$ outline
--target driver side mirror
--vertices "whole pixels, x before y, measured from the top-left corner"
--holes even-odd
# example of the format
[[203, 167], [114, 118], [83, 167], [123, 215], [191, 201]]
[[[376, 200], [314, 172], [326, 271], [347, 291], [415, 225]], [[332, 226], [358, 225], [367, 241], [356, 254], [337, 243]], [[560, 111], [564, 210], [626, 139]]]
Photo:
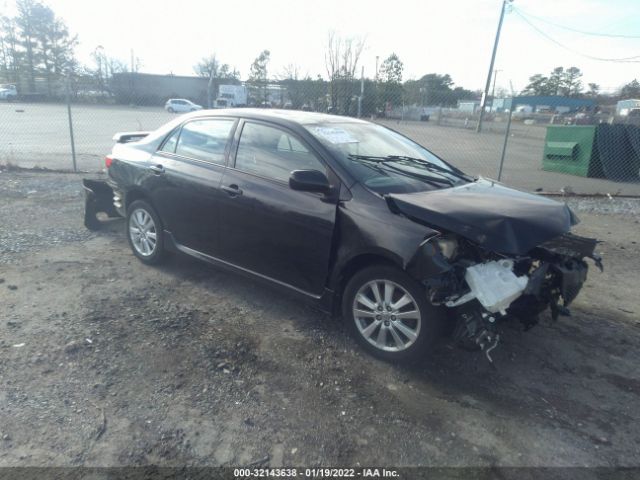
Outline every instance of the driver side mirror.
[[327, 177], [324, 173], [317, 170], [295, 170], [291, 172], [289, 180], [289, 185], [292, 190], [311, 192], [327, 193], [330, 189], [329, 181]]

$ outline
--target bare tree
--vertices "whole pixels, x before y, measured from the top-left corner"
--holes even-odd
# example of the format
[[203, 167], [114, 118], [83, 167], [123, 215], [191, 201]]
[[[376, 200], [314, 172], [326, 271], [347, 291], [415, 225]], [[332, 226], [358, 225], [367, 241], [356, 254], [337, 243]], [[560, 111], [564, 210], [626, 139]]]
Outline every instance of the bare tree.
[[282, 73], [276, 76], [279, 80], [298, 80], [300, 76], [299, 73], [299, 65], [291, 63], [283, 67]]
[[325, 64], [329, 79], [338, 77], [349, 78], [354, 78], [360, 57], [365, 45], [365, 39], [357, 37], [348, 37], [344, 38], [336, 34], [336, 31], [330, 31], [328, 37], [327, 48], [325, 54]]
[[[292, 108], [300, 108], [304, 102], [304, 95], [303, 86], [304, 82], [300, 81], [299, 66], [293, 63], [285, 66], [282, 73], [276, 76], [277, 78], [286, 89], [288, 100]], [[283, 103], [286, 105], [283, 98]]]
[[98, 90], [102, 93], [111, 91], [111, 83], [114, 73], [120, 73], [127, 72], [129, 67], [126, 62], [114, 57], [109, 56], [102, 45], [98, 45], [91, 54], [91, 56], [95, 64], [95, 68], [90, 67], [86, 67], [87, 74], [93, 76]]
[[328, 35], [328, 39], [325, 54], [325, 65], [329, 82], [330, 96], [330, 102], [332, 110], [341, 109], [344, 113], [348, 113], [351, 96], [351, 89], [361, 55], [365, 45], [365, 39], [358, 37], [342, 37], [331, 30]]

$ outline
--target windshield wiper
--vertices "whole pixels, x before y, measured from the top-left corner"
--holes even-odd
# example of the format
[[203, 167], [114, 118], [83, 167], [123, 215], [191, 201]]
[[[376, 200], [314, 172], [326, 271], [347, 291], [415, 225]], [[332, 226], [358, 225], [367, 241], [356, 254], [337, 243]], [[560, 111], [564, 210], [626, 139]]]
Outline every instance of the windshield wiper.
[[434, 172], [449, 174], [457, 178], [468, 182], [473, 180], [472, 178], [457, 170], [452, 170], [442, 167], [427, 160], [409, 156], [396, 155], [380, 156], [364, 155], [350, 154], [348, 157], [352, 159], [369, 161], [379, 163], [383, 163], [407, 161], [412, 161], [418, 163], [427, 170]]
[[380, 173], [387, 175], [389, 170], [390, 170], [402, 176], [414, 179], [418, 179], [436, 187], [438, 187], [443, 184], [446, 185], [453, 186], [453, 180], [439, 176], [424, 175], [410, 172], [386, 163], [384, 165], [384, 169], [381, 168], [382, 162], [364, 160], [362, 159], [351, 159], [354, 161], [359, 161], [363, 162], [362, 165]]

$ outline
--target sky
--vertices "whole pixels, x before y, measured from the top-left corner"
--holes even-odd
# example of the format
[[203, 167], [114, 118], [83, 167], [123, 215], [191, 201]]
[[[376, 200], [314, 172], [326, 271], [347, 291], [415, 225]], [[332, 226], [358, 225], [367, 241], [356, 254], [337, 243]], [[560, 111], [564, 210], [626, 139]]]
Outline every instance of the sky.
[[[220, 60], [237, 68], [245, 79], [254, 58], [264, 49], [271, 50], [270, 77], [283, 73], [286, 65], [295, 64], [301, 74], [326, 76], [324, 57], [329, 30], [342, 36], [365, 38], [365, 46], [361, 59], [366, 78], [374, 76], [376, 62], [395, 52], [404, 63], [404, 79], [418, 78], [427, 73], [449, 73], [457, 85], [474, 90], [484, 89], [502, 0], [395, 0], [391, 2], [351, 0], [208, 0], [135, 0], [45, 0], [79, 38], [77, 53], [80, 60], [89, 64], [91, 52], [100, 44], [107, 54], [129, 62], [132, 48], [141, 63], [141, 72], [194, 75], [193, 66], [203, 57], [215, 52]], [[514, 6], [527, 14], [576, 29], [608, 34], [635, 35], [639, 38], [615, 38], [577, 34], [529, 17], [534, 25], [566, 48], [557, 45], [532, 28], [515, 11], [506, 14], [496, 61], [498, 88], [522, 90], [532, 74], [549, 72], [556, 66], [577, 66], [584, 72], [583, 83], [597, 82], [603, 91], [612, 91], [640, 75], [640, 0], [515, 0]], [[637, 56], [638, 63], [605, 62], [586, 58], [580, 54], [606, 58], [623, 58]], [[13, 11], [12, 0], [0, 0], [3, 11]]]

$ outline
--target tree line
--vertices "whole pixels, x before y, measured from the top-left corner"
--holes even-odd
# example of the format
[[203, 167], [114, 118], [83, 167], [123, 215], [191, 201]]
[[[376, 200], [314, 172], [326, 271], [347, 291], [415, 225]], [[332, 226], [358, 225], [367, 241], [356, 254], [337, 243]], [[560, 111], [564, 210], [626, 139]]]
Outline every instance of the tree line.
[[[247, 81], [251, 102], [256, 105], [267, 105], [270, 99], [269, 86], [276, 84], [286, 97], [287, 104], [294, 108], [305, 108], [350, 115], [359, 112], [364, 115], [384, 112], [402, 105], [454, 107], [460, 101], [480, 98], [480, 91], [472, 91], [456, 85], [449, 74], [428, 73], [417, 79], [404, 80], [404, 64], [398, 54], [393, 52], [383, 59], [373, 78], [362, 78], [361, 56], [365, 46], [365, 40], [358, 37], [344, 37], [330, 31], [325, 45], [324, 59], [325, 73], [314, 77], [300, 74], [300, 69], [294, 64], [290, 64], [277, 74], [270, 71], [271, 51], [262, 50], [250, 65]], [[109, 96], [113, 74], [140, 70], [139, 59], [132, 58], [131, 65], [108, 54], [102, 46], [97, 46], [91, 54], [93, 65], [81, 65], [74, 54], [79, 40], [50, 7], [37, 0], [16, 0], [16, 14], [12, 16], [0, 15], [0, 81], [20, 85], [21, 90], [31, 93], [44, 90], [49, 98], [60, 97], [64, 79], [69, 79], [76, 93], [80, 82], [85, 88]], [[520, 95], [560, 95], [574, 97], [603, 98], [598, 84], [590, 83], [584, 88], [581, 69], [572, 66], [568, 68], [558, 67], [548, 74], [534, 74]], [[207, 105], [212, 106], [220, 85], [226, 83], [240, 83], [240, 74], [236, 68], [222, 61], [215, 52], [194, 65], [195, 74], [207, 79]], [[634, 80], [608, 99], [640, 97], [640, 85]], [[280, 107], [286, 99], [280, 96]], [[499, 96], [507, 94], [499, 89]]]
[[[112, 74], [129, 71], [127, 63], [108, 55], [102, 46], [97, 46], [91, 54], [94, 65], [82, 65], [76, 58], [75, 50], [78, 44], [78, 37], [70, 32], [65, 22], [47, 5], [37, 0], [15, 0], [16, 12], [14, 16], [0, 15], [0, 81], [16, 85], [27, 94], [44, 94], [50, 98], [58, 97], [65, 92], [65, 80], [71, 80], [72, 88], [77, 89], [77, 84], [80, 79], [89, 80], [88, 85], [98, 92], [107, 92]], [[139, 60], [131, 63], [135, 72], [139, 67]]]
[[540, 74], [539, 73], [529, 77], [529, 82], [520, 95], [562, 96], [582, 98], [595, 98], [601, 100], [609, 99], [613, 100], [629, 98], [640, 98], [640, 83], [635, 79], [621, 87], [614, 95], [606, 95], [601, 93], [599, 84], [593, 83], [588, 83], [586, 90], [582, 82], [583, 73], [578, 67], [572, 66], [566, 69], [560, 66], [553, 69], [548, 75]]
[[[456, 106], [458, 101], [477, 97], [479, 93], [455, 85], [450, 75], [433, 73], [427, 74], [416, 80], [403, 80], [404, 64], [397, 53], [392, 53], [382, 61], [374, 78], [363, 78], [360, 61], [365, 44], [363, 39], [340, 36], [330, 31], [325, 48], [325, 76], [301, 75], [299, 67], [294, 64], [287, 65], [282, 72], [273, 74], [269, 69], [271, 53], [268, 49], [260, 52], [250, 66], [247, 82], [251, 103], [255, 105], [264, 105], [270, 102], [268, 85], [279, 85], [286, 93], [287, 100], [280, 99], [281, 104], [285, 103], [292, 108], [306, 108], [350, 115], [360, 113], [364, 115], [383, 112], [401, 105], [429, 105]], [[204, 58], [194, 66], [194, 71], [199, 75], [209, 79], [207, 95], [209, 104], [216, 95], [217, 87], [224, 83], [240, 83], [240, 78], [236, 69], [220, 61], [218, 55], [214, 53]]]
[[0, 16], [0, 75], [9, 82], [17, 83], [23, 78], [26, 82], [27, 88], [32, 91], [36, 91], [36, 78], [44, 78], [49, 96], [53, 95], [56, 82], [62, 76], [78, 67], [74, 52], [78, 42], [77, 36], [71, 34], [63, 20], [56, 16], [51, 8], [34, 0], [16, 0], [17, 13], [14, 17]]

